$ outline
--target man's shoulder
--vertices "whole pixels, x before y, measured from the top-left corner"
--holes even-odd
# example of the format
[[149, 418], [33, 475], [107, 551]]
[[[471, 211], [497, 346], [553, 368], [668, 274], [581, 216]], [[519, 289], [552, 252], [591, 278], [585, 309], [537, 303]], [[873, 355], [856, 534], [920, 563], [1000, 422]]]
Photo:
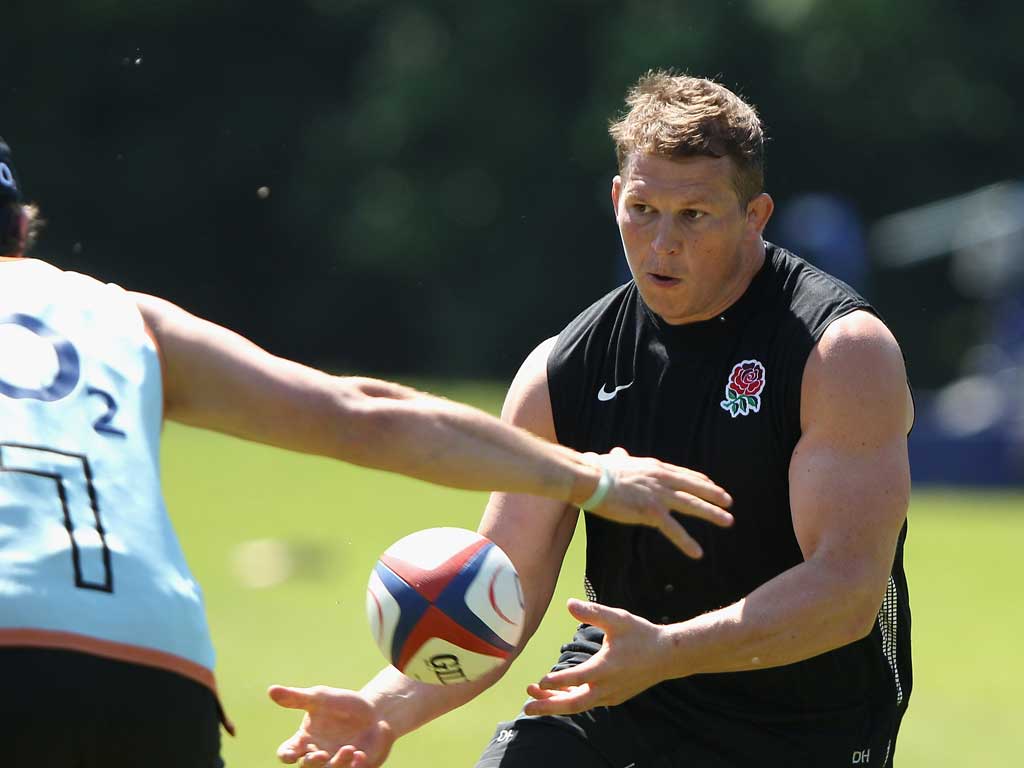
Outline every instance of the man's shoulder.
[[784, 315], [784, 320], [801, 328], [816, 342], [833, 321], [856, 311], [861, 310], [877, 316], [877, 311], [856, 289], [797, 255], [780, 246], [768, 244], [769, 271], [774, 290], [770, 291], [773, 308]]
[[589, 306], [567, 325], [550, 346], [546, 361], [547, 384], [559, 438], [564, 444], [571, 445], [575, 430], [564, 423], [565, 415], [576, 412], [582, 402], [579, 397], [581, 391], [597, 391], [596, 379], [605, 374], [610, 359], [613, 366], [628, 366], [633, 359], [633, 354], [620, 354], [620, 344], [636, 338], [637, 308], [637, 291], [632, 281], [613, 290]]

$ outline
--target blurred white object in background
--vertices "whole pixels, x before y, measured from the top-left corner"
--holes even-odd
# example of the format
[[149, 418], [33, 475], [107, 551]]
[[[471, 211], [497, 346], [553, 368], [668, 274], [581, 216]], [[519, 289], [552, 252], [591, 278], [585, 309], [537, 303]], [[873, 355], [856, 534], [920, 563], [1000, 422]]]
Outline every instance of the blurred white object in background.
[[1000, 295], [1024, 278], [1024, 182], [1004, 181], [966, 193], [890, 215], [877, 221], [870, 231], [871, 250], [880, 266], [891, 268], [905, 267], [951, 254], [954, 283], [967, 295], [987, 298]]

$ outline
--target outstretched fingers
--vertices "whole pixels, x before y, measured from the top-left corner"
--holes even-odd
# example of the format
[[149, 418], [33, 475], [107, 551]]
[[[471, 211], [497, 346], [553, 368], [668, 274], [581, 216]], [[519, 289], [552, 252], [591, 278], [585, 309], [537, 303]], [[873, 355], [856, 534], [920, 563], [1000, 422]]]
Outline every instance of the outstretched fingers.
[[720, 508], [729, 508], [734, 501], [728, 492], [705, 475], [694, 471], [662, 463], [662, 468], [666, 473], [667, 484], [675, 491], [680, 491]]
[[732, 514], [716, 504], [704, 500], [685, 491], [676, 490], [668, 492], [662, 499], [668, 508], [687, 516], [702, 519], [720, 527], [729, 527], [734, 521]]
[[340, 748], [328, 764], [328, 768], [349, 768], [358, 764], [356, 761], [360, 758], [365, 759], [365, 754], [361, 750], [357, 750], [354, 746], [349, 745]]
[[536, 698], [550, 698], [552, 692], [580, 686], [589, 683], [594, 674], [594, 665], [585, 663], [575, 667], [548, 673], [536, 684], [528, 687], [528, 691], [533, 691], [539, 694], [547, 694]]
[[534, 716], [553, 715], [565, 715], [579, 713], [600, 705], [599, 698], [595, 690], [586, 684], [556, 691], [544, 691], [535, 684], [531, 684], [526, 690], [533, 698], [524, 706], [524, 712], [528, 715]]
[[703, 556], [703, 550], [699, 544], [673, 516], [670, 511], [663, 511], [654, 520], [654, 526], [679, 549], [690, 558], [698, 559]]
[[614, 448], [602, 458], [602, 465], [615, 473], [615, 483], [606, 501], [595, 513], [623, 523], [645, 525], [656, 528], [686, 555], [695, 558], [702, 557], [702, 548], [672, 513], [701, 519], [720, 527], [732, 526], [733, 516], [725, 509], [733, 503], [732, 497], [704, 474], [650, 458], [633, 458], [622, 448]]
[[315, 695], [315, 689], [309, 688], [296, 688], [278, 685], [273, 685], [268, 688], [268, 694], [272, 700], [280, 706], [291, 709], [307, 709], [310, 703], [314, 700]]
[[[300, 755], [301, 759], [300, 768], [323, 768], [328, 765], [328, 762], [331, 758], [331, 754], [325, 751], [316, 749], [314, 746], [313, 750]], [[296, 762], [293, 760], [289, 760], [285, 762]], [[280, 758], [280, 750], [278, 755]]]

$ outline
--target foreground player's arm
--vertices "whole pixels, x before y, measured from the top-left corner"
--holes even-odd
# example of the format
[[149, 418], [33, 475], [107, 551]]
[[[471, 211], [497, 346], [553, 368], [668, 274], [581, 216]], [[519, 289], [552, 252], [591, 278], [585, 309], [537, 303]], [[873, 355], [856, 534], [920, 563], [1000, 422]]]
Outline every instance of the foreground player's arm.
[[[502, 490], [539, 495], [578, 505], [588, 499], [597, 487], [602, 471], [594, 460], [505, 424], [479, 410], [392, 383], [368, 378], [338, 377], [277, 357], [235, 333], [197, 317], [162, 299], [135, 294], [136, 302], [162, 353], [166, 416], [177, 421], [292, 450], [322, 455], [364, 466], [400, 473], [439, 484], [475, 490]], [[637, 459], [626, 465], [617, 465], [617, 477], [606, 499], [591, 511], [621, 522], [650, 525], [661, 530], [687, 554], [698, 555], [700, 550], [670, 513], [670, 509], [726, 524], [732, 519], [718, 507], [730, 503], [728, 495], [702, 475], [647, 459]]]
[[833, 323], [812, 352], [804, 372], [801, 412], [802, 436], [792, 456], [789, 473], [793, 525], [805, 561], [772, 579], [735, 604], [675, 625], [658, 626], [623, 611], [593, 604], [575, 603], [570, 608], [578, 619], [606, 628], [606, 644], [594, 658], [574, 669], [548, 675], [529, 692], [537, 698], [527, 709], [532, 713], [566, 713], [623, 701], [662, 679], [705, 673], [751, 670], [797, 662], [860, 639], [871, 631], [888, 583], [899, 533], [906, 517], [910, 485], [906, 437], [913, 415], [901, 352], [891, 334], [875, 316], [858, 311]]
[[[302, 757], [304, 766], [336, 765], [377, 766], [385, 759], [394, 739], [471, 700], [499, 679], [509, 665], [504, 666], [478, 681], [451, 686], [433, 686], [409, 679], [390, 666], [381, 671], [360, 693], [322, 687], [307, 689], [272, 687], [270, 694], [278, 704], [308, 711], [300, 730], [279, 749], [279, 758], [290, 763]], [[523, 636], [517, 649], [521, 649], [535, 631], [549, 603], [566, 550], [574, 532], [577, 511], [561, 502], [524, 495], [496, 493], [491, 497], [479, 529], [507, 552], [520, 574], [526, 609]], [[502, 412], [504, 421], [523, 427], [548, 440], [555, 439], [545, 368], [549, 344], [545, 343], [527, 359], [511, 387]]]

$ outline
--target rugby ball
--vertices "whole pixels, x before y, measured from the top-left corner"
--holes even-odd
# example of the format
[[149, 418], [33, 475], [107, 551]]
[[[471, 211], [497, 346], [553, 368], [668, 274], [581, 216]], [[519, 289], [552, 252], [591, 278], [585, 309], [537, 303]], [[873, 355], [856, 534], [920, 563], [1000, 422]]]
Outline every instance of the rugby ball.
[[521, 636], [524, 617], [524, 601], [517, 572], [505, 552], [487, 538], [472, 531], [456, 528], [433, 528], [416, 532], [397, 541], [381, 555], [370, 576], [365, 605], [374, 639], [388, 661], [407, 676], [424, 683], [448, 685], [475, 680], [510, 658]]

